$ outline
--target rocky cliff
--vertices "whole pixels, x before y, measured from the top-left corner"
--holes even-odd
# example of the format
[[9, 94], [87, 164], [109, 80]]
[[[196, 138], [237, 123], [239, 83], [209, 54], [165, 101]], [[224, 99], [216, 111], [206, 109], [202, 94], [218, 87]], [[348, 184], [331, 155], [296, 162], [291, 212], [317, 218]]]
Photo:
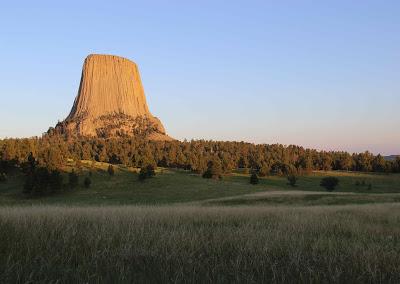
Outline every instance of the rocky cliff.
[[96, 136], [101, 137], [124, 136], [139, 136], [155, 140], [171, 140], [172, 138], [167, 135], [161, 121], [150, 113], [146, 100], [138, 68], [135, 63], [127, 59], [121, 57], [109, 55], [99, 55], [95, 54], [87, 57], [84, 62], [78, 94], [68, 117], [62, 122], [57, 124], [55, 131], [59, 133], [80, 136]]

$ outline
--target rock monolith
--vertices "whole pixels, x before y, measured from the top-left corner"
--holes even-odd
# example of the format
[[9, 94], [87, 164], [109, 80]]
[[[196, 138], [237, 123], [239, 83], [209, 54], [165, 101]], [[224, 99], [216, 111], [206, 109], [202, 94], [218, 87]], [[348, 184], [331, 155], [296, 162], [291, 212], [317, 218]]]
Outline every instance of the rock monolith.
[[160, 120], [151, 114], [147, 105], [146, 99], [138, 68], [135, 63], [125, 58], [118, 56], [93, 54], [87, 57], [84, 62], [78, 94], [68, 117], [62, 122], [58, 123], [54, 131], [64, 134], [83, 136], [110, 137], [119, 136], [138, 136], [154, 140], [173, 140], [166, 133], [164, 128]]

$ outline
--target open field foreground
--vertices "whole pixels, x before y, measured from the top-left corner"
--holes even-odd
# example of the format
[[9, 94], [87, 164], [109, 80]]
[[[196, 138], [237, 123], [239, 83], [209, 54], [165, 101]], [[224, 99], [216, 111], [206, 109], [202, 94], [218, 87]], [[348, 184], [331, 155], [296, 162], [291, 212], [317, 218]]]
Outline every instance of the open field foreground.
[[64, 207], [60, 206], [6, 207], [0, 208], [0, 283], [51, 282], [55, 283], [140, 282], [223, 282], [250, 283], [254, 282], [291, 283], [296, 282], [317, 283], [321, 282], [340, 283], [398, 283], [400, 279], [400, 204], [386, 204], [296, 207], [253, 207], [151, 206]]

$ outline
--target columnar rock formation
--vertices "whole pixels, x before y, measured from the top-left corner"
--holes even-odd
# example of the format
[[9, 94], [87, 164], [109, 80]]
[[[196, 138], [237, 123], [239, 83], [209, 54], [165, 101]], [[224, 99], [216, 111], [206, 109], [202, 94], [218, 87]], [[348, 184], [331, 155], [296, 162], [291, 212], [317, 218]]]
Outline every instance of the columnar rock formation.
[[109, 55], [89, 55], [85, 60], [83, 67], [79, 91], [70, 113], [67, 118], [56, 126], [56, 131], [65, 134], [69, 134], [81, 136], [96, 136], [100, 137], [121, 136], [140, 136], [151, 139], [158, 140], [172, 140], [166, 134], [165, 130], [160, 120], [152, 115], [148, 108], [144, 92], [137, 65], [133, 62], [127, 59], [121, 57]]

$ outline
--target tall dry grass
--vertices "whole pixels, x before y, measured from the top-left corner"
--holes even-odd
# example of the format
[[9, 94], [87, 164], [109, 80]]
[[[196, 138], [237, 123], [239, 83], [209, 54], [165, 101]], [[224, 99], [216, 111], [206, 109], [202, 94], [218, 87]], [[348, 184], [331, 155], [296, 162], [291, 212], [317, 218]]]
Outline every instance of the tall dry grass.
[[303, 208], [277, 207], [184, 207], [180, 206], [162, 207], [29, 207], [0, 208], [0, 283], [52, 282], [62, 283], [127, 282], [235, 282], [246, 283], [259, 282], [288, 283], [298, 282], [365, 283], [400, 282], [400, 205], [394, 204], [381, 205], [341, 206]]

